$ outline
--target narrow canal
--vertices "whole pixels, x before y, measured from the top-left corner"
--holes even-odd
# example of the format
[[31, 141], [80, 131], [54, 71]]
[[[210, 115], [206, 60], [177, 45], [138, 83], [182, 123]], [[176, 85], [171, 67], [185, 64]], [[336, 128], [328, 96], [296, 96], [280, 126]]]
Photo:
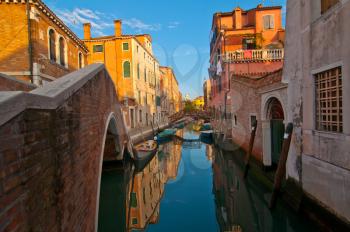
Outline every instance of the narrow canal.
[[[125, 161], [123, 168], [110, 165], [105, 168], [102, 176], [99, 219], [99, 231], [195, 231], [241, 231], [245, 232], [266, 231], [290, 232], [295, 231], [318, 231], [310, 222], [295, 213], [282, 203], [278, 204], [275, 210], [271, 211], [268, 208], [268, 202], [271, 195], [267, 188], [251, 177], [244, 181], [242, 169], [233, 153], [228, 154], [219, 150], [213, 146], [202, 143], [192, 144], [181, 144], [175, 141], [160, 145], [158, 153], [144, 169], [138, 170], [133, 167], [131, 163]], [[179, 135], [187, 138], [198, 138], [199, 134], [186, 127]]]

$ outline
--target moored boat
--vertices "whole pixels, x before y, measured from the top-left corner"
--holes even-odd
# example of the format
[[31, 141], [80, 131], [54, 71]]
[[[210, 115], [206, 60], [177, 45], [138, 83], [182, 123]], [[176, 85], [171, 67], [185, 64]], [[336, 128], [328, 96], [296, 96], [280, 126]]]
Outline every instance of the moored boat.
[[212, 144], [213, 142], [213, 130], [209, 130], [205, 131], [201, 131], [200, 138], [201, 141], [207, 144]]
[[200, 130], [203, 131], [207, 131], [212, 130], [212, 127], [210, 123], [205, 123], [201, 126]]
[[163, 143], [171, 140], [173, 136], [173, 134], [174, 136], [177, 130], [175, 129], [165, 129], [165, 130], [159, 133], [155, 138], [155, 140], [159, 143]]
[[142, 169], [154, 156], [157, 152], [158, 146], [157, 142], [153, 140], [149, 140], [137, 145], [134, 150], [134, 161], [136, 169]]
[[174, 128], [179, 129], [183, 129], [185, 127], [185, 123], [183, 122], [181, 122], [176, 124], [175, 123]]

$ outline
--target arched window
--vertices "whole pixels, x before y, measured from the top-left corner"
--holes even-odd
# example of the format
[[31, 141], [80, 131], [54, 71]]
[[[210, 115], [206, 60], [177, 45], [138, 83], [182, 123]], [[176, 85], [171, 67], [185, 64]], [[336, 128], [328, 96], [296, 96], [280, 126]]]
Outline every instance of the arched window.
[[80, 51], [78, 54], [78, 63], [79, 69], [83, 68], [84, 66], [83, 59], [83, 55]]
[[123, 64], [123, 76], [126, 77], [130, 77], [131, 73], [131, 69], [130, 65], [131, 66], [129, 61], [125, 61]]
[[49, 57], [51, 61], [56, 61], [56, 54], [55, 37], [55, 31], [52, 29], [50, 29], [48, 35], [49, 33]]
[[65, 45], [65, 41], [63, 37], [60, 37], [59, 42], [59, 47], [60, 63], [63, 67], [64, 66], [66, 65], [65, 54], [65, 49], [66, 51]]

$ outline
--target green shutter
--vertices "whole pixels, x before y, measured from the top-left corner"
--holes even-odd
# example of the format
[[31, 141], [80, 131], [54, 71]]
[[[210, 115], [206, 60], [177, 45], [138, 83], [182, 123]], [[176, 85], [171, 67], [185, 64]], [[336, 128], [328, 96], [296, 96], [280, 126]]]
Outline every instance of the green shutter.
[[135, 192], [132, 192], [131, 195], [131, 200], [130, 198], [131, 203], [131, 207], [136, 208], [137, 206], [137, 197]]
[[103, 45], [93, 45], [93, 50], [94, 54], [96, 52], [103, 52]]
[[157, 96], [156, 99], [156, 106], [161, 106], [161, 100], [160, 96]]
[[132, 224], [134, 225], [138, 224], [138, 222], [137, 218], [132, 218]]
[[137, 74], [139, 80], [140, 78], [140, 66], [141, 65], [137, 64]]
[[123, 50], [125, 51], [129, 50], [129, 43], [123, 43]]
[[129, 66], [131, 66], [129, 61], [126, 61], [123, 63], [123, 67], [124, 77], [130, 77], [131, 67]]

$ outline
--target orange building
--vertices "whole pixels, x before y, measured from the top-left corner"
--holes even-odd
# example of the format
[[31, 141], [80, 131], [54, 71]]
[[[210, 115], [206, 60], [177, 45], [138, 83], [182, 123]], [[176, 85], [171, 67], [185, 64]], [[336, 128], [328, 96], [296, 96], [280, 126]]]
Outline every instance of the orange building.
[[161, 76], [161, 97], [162, 114], [166, 116], [169, 116], [174, 114], [175, 113], [180, 111], [182, 107], [182, 95], [179, 89], [178, 81], [177, 80], [172, 68], [170, 67], [166, 67], [162, 66], [161, 68], [160, 66]]
[[0, 72], [38, 85], [42, 85], [46, 82], [52, 81], [68, 73], [83, 67], [87, 63], [86, 58], [88, 52], [87, 48], [81, 40], [40, 0], [34, 1], [16, 0], [0, 0], [0, 10], [1, 14], [0, 21], [0, 42]]
[[229, 104], [229, 99], [227, 99], [227, 93], [230, 89], [229, 80], [233, 74], [254, 76], [258, 77], [277, 70], [283, 66], [284, 50], [283, 52], [285, 31], [282, 26], [282, 6], [274, 6], [264, 7], [260, 4], [255, 8], [245, 11], [238, 7], [231, 12], [219, 13], [214, 13], [212, 24], [210, 48], [210, 64], [209, 73], [212, 87], [211, 94], [212, 98], [209, 105], [221, 112], [224, 113], [226, 107], [224, 103]]
[[119, 100], [124, 103], [124, 114], [126, 123], [129, 128], [148, 125], [152, 122], [156, 123], [160, 121], [160, 78], [159, 63], [153, 54], [152, 45], [152, 40], [151, 36], [147, 34], [137, 35], [122, 35], [122, 24], [121, 20], [115, 20], [115, 34], [110, 36], [91, 38], [91, 24], [88, 23], [84, 24], [84, 42], [91, 52], [88, 54], [88, 63], [95, 63], [97, 62], [104, 63], [115, 85]]

